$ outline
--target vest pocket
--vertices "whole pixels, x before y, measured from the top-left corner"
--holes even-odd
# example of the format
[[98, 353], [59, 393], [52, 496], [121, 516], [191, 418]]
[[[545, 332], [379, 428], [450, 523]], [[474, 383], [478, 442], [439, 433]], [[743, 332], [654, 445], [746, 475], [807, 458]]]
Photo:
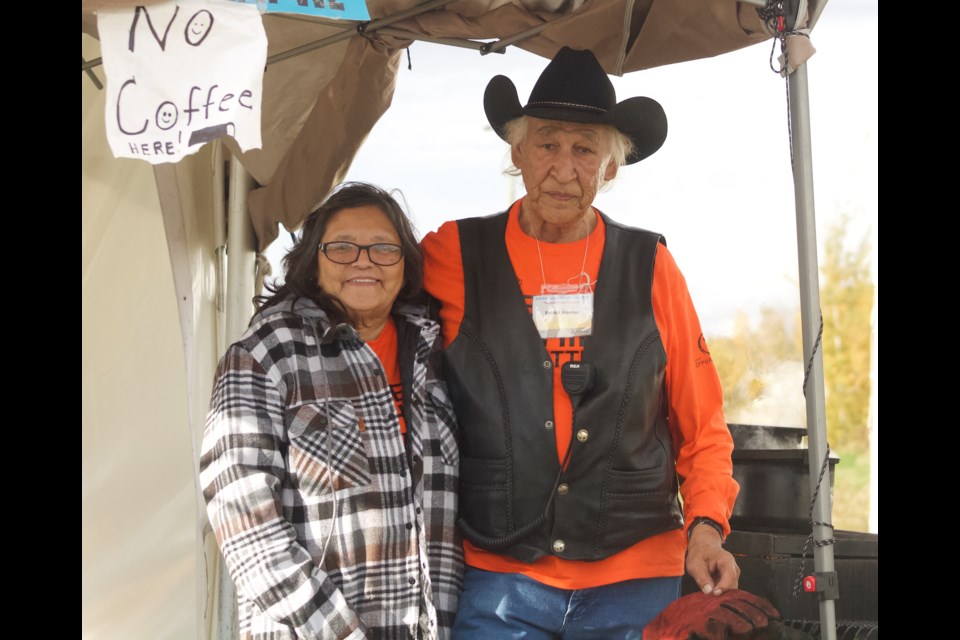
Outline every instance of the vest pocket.
[[653, 469], [625, 471], [609, 470], [601, 499], [602, 505], [602, 521], [600, 545], [609, 550], [618, 551], [644, 538], [671, 529], [679, 528], [682, 524], [677, 497], [665, 468], [659, 467]]
[[628, 471], [612, 469], [608, 472], [608, 476], [603, 495], [604, 500], [618, 501], [623, 500], [655, 501], [660, 500], [669, 493], [669, 486], [665, 480], [665, 472], [663, 468], [658, 467], [653, 469], [635, 470]]
[[368, 486], [371, 482], [371, 473], [363, 436], [355, 409], [349, 400], [331, 400], [303, 405], [287, 411], [288, 433], [290, 439], [289, 465], [294, 476], [294, 481], [303, 495], [310, 497], [320, 497], [331, 492], [331, 483], [336, 490]]

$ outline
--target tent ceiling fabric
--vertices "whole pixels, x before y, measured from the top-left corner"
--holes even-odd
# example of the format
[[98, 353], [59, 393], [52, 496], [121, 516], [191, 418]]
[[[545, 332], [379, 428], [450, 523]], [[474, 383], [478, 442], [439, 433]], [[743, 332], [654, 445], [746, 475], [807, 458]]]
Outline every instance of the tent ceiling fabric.
[[[769, 38], [754, 8], [729, 0], [690, 2], [659, 0], [516, 1], [509, 2], [461, 0], [390, 26], [424, 36], [489, 40], [509, 37], [548, 23], [541, 33], [515, 45], [549, 59], [564, 45], [592, 49], [608, 73], [618, 74], [725, 53]], [[360, 146], [392, 99], [401, 49], [409, 43], [372, 34], [352, 38], [335, 77], [319, 95], [313, 109], [274, 171], [268, 163], [252, 164], [247, 159], [261, 152], [246, 153], [241, 159], [262, 186], [250, 194], [249, 205], [262, 251], [278, 236], [278, 222], [294, 230], [344, 176]], [[274, 84], [287, 84], [283, 79], [270, 76], [293, 77], [299, 91], [312, 89], [287, 61], [271, 66], [265, 76], [265, 95], [270, 95]], [[283, 129], [274, 122], [293, 120], [282, 104], [264, 105], [264, 142]], [[386, 17], [415, 6], [407, 0], [367, 0], [372, 19]], [[291, 48], [287, 45], [276, 46], [272, 29], [268, 31], [271, 55]], [[328, 47], [301, 57], [324, 58]], [[277, 19], [268, 15], [265, 25]]]
[[[516, 2], [492, 7], [485, 12], [478, 12], [475, 0], [463, 0], [447, 6], [448, 10], [434, 11], [401, 22], [394, 26], [422, 35], [479, 39], [504, 38], [545, 23], [550, 23], [540, 35], [515, 45], [549, 59], [563, 46], [592, 50], [608, 73], [617, 75], [638, 70], [722, 54], [768, 39], [754, 7], [729, 0], [711, 0], [696, 2], [677, 0], [590, 0], [581, 3], [559, 2]], [[459, 11], [461, 5], [470, 10]]]
[[[243, 165], [259, 184], [271, 182], [284, 157], [301, 133], [320, 95], [344, 68], [343, 61], [348, 48], [348, 41], [341, 41], [267, 66], [263, 77], [262, 124], [262, 148], [242, 153], [231, 137], [228, 144], [232, 153], [240, 155]], [[274, 15], [263, 15], [263, 21], [269, 44], [268, 55], [290, 50], [322, 38], [339, 33], [342, 29]]]
[[[279, 222], [291, 229], [298, 227], [303, 220], [343, 178], [364, 139], [391, 103], [402, 49], [410, 42], [373, 33], [360, 35], [269, 65], [264, 77], [262, 149], [243, 153], [229, 140], [228, 145], [261, 186], [250, 194], [249, 204], [261, 251], [277, 237]], [[391, 27], [424, 36], [484, 40], [507, 38], [542, 25], [543, 31], [514, 45], [549, 59], [563, 46], [592, 49], [608, 73], [619, 75], [642, 69], [718, 55], [769, 39], [754, 7], [731, 0], [457, 0], [447, 5], [394, 23]], [[353, 23], [266, 14], [263, 19], [269, 42], [269, 57], [353, 27]], [[366, 0], [372, 20], [388, 17], [421, 4], [411, 0]], [[126, 0], [83, 1], [84, 27], [90, 32], [89, 15], [99, 7], [145, 3]]]
[[[278, 235], [278, 222], [290, 229], [297, 229], [302, 221], [345, 176], [362, 142], [391, 103], [402, 49], [386, 48], [373, 44], [358, 35], [344, 42], [346, 49], [332, 79], [323, 87], [291, 87], [290, 92], [306, 91], [315, 98], [293, 142], [279, 152], [275, 171], [264, 163], [262, 175], [272, 176], [268, 184], [250, 192], [248, 202], [260, 250], [264, 250]], [[270, 91], [266, 76], [281, 76], [297, 83], [298, 77], [285, 69], [280, 69], [288, 60], [269, 68], [264, 78], [264, 92]], [[263, 108], [263, 123], [286, 118], [286, 109], [281, 100], [274, 111]], [[241, 162], [262, 185], [265, 181], [248, 165], [248, 157], [259, 151], [239, 155]], [[307, 55], [325, 56], [328, 47]], [[265, 147], [269, 131], [263, 130]], [[238, 149], [231, 143], [231, 152], [238, 153]], [[285, 83], [281, 78], [270, 82]]]

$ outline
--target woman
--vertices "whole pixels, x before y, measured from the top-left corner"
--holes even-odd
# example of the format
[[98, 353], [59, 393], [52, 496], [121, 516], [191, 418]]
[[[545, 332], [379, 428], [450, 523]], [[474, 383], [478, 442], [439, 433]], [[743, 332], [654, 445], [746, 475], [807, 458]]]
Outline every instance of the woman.
[[242, 638], [448, 638], [461, 585], [462, 559], [454, 528], [458, 466], [454, 419], [446, 390], [436, 373], [441, 345], [438, 326], [408, 304], [418, 296], [422, 282], [422, 255], [408, 220], [393, 197], [367, 183], [345, 184], [305, 220], [300, 240], [284, 259], [286, 281], [262, 302], [246, 333], [228, 349], [219, 366], [203, 442], [200, 475], [210, 519], [238, 594]]

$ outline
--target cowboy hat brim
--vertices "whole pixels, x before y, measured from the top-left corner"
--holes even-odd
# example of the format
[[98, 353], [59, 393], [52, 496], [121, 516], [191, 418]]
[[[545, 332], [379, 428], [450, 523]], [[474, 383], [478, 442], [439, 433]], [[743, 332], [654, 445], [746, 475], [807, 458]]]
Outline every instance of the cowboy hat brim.
[[499, 75], [490, 80], [484, 92], [484, 108], [488, 121], [499, 137], [506, 140], [505, 129], [508, 122], [523, 115], [544, 119], [613, 126], [631, 139], [634, 147], [625, 164], [633, 164], [650, 156], [663, 145], [667, 133], [667, 120], [662, 106], [655, 100], [645, 97], [632, 97], [616, 104], [610, 110], [606, 111], [592, 107], [558, 103], [544, 103], [522, 106], [514, 83], [505, 76]]

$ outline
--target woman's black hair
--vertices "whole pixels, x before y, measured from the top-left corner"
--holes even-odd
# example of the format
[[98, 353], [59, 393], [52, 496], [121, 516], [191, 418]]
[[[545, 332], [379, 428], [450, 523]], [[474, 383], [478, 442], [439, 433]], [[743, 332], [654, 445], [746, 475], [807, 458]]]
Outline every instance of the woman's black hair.
[[327, 313], [332, 325], [350, 321], [340, 301], [322, 290], [318, 283], [318, 262], [319, 246], [331, 218], [344, 209], [375, 205], [387, 216], [399, 236], [404, 258], [404, 280], [395, 303], [419, 301], [423, 280], [423, 255], [413, 227], [403, 210], [391, 194], [374, 185], [361, 182], [348, 182], [339, 186], [303, 223], [299, 239], [282, 260], [286, 279], [282, 285], [268, 283], [265, 287], [269, 295], [257, 296], [254, 301], [257, 307], [261, 311], [288, 299], [309, 298]]

